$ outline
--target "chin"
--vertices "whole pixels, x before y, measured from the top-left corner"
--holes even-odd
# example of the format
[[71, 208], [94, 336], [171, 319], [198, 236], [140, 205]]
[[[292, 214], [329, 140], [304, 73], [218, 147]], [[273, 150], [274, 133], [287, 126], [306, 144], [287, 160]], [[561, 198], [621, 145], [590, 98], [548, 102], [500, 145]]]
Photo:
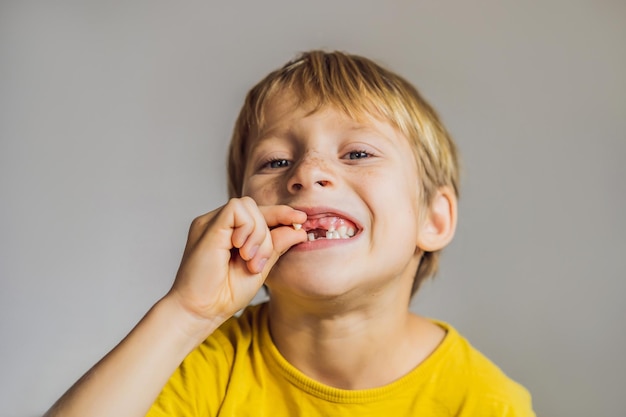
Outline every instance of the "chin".
[[324, 272], [318, 267], [313, 270], [308, 272], [301, 271], [288, 274], [278, 273], [270, 275], [266, 281], [266, 284], [271, 294], [288, 294], [292, 297], [320, 300], [331, 300], [346, 295], [352, 290], [357, 283], [350, 277], [340, 275], [332, 272], [334, 269], [330, 268], [328, 272]]

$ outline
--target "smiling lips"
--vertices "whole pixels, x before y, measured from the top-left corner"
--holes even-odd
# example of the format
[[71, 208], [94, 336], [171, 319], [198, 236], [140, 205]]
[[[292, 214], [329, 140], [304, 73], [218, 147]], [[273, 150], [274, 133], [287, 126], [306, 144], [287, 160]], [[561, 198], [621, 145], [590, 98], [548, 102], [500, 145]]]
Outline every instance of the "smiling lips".
[[293, 225], [296, 230], [303, 228], [307, 233], [308, 241], [313, 241], [321, 239], [348, 239], [354, 236], [357, 231], [357, 226], [349, 220], [335, 215], [326, 215], [322, 216], [309, 217], [305, 223]]

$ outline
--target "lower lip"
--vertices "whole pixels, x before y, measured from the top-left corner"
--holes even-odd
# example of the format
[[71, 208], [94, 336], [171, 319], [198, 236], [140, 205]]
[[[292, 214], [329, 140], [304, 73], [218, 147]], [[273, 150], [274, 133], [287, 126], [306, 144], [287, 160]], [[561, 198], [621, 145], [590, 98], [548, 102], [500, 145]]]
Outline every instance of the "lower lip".
[[290, 248], [290, 251], [307, 251], [323, 249], [344, 245], [354, 242], [359, 236], [359, 233], [353, 237], [348, 239], [319, 239], [312, 241], [308, 241], [295, 245]]

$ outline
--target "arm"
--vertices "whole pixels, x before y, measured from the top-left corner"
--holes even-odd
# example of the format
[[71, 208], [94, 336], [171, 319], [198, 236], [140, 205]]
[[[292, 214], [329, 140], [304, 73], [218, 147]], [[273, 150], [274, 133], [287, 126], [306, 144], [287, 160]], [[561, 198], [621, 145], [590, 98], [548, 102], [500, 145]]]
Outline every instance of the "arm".
[[295, 244], [306, 241], [306, 232], [292, 229], [291, 223], [303, 223], [307, 215], [286, 206], [257, 207], [252, 199], [231, 199], [225, 206], [196, 219], [192, 224], [183, 258], [173, 286], [166, 296], [156, 303], [125, 339], [70, 388], [44, 416], [49, 417], [144, 416], [173, 372], [188, 354], [235, 312], [246, 306], [256, 293], [279, 256]]

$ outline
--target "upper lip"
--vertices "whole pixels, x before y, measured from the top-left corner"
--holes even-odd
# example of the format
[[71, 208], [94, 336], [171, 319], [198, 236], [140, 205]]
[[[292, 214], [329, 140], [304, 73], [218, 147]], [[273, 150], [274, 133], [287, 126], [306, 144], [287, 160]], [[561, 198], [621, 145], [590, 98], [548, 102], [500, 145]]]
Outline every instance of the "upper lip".
[[349, 214], [341, 210], [335, 208], [329, 207], [312, 207], [292, 206], [292, 208], [306, 213], [308, 219], [313, 219], [327, 217], [338, 217], [343, 218], [348, 220], [356, 225], [358, 231], [362, 230], [362, 226], [359, 221]]

